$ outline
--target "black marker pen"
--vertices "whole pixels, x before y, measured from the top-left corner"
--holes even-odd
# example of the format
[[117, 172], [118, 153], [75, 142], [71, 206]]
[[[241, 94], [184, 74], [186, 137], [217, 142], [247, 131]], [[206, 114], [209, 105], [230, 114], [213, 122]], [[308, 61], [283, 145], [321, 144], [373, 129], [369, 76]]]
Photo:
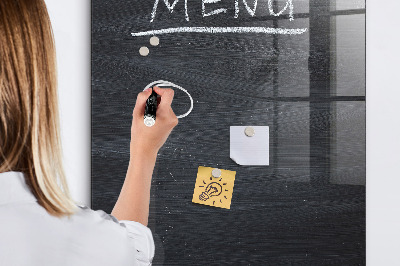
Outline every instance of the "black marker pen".
[[154, 125], [156, 120], [157, 102], [157, 98], [158, 94], [152, 89], [152, 92], [148, 99], [147, 99], [145, 108], [144, 117], [144, 124], [149, 127], [153, 126]]

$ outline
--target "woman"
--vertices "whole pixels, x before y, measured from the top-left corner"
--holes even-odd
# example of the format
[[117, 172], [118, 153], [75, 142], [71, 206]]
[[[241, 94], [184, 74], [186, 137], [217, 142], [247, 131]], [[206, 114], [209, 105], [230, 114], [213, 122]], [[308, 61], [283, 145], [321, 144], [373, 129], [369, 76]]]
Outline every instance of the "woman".
[[94, 211], [86, 207], [78, 207], [70, 197], [63, 169], [59, 131], [56, 79], [55, 49], [51, 26], [44, 0], [0, 0], [0, 7], [0, 221], [0, 265], [149, 265], [154, 255], [154, 244], [151, 232], [147, 227], [151, 179], [157, 153], [178, 121], [171, 108], [174, 90], [157, 88], [153, 89], [162, 97], [157, 112], [157, 123], [150, 129], [143, 124], [144, 105], [152, 90], [139, 93], [133, 112], [130, 151], [130, 161], [123, 187], [111, 215], [100, 210]]

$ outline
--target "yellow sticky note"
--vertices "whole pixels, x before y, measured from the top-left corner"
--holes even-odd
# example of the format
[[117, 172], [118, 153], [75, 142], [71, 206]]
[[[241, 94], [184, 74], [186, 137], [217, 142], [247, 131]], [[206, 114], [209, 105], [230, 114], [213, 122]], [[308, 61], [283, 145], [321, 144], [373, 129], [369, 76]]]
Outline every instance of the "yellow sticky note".
[[217, 178], [213, 177], [212, 172], [215, 168], [200, 166], [199, 165], [196, 182], [194, 190], [192, 202], [211, 206], [223, 208], [230, 209], [231, 202], [236, 172], [227, 170], [220, 169], [222, 174]]

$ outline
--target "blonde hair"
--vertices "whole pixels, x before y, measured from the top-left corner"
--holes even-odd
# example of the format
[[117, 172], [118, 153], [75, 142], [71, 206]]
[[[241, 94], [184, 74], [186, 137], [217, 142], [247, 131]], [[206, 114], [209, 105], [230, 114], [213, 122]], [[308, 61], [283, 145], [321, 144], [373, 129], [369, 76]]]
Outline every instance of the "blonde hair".
[[51, 214], [55, 216], [72, 215], [77, 207], [70, 196], [63, 167], [59, 125], [55, 48], [53, 34], [50, 21], [45, 4], [43, 0], [0, 0], [0, 7], [0, 164], [0, 172], [13, 171], [23, 172], [28, 185], [40, 204]]

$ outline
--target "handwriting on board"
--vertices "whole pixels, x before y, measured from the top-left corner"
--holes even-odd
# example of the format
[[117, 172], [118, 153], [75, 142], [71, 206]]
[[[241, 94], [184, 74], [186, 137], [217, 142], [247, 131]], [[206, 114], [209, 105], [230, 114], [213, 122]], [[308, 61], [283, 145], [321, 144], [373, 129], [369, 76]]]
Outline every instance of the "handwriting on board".
[[[301, 34], [307, 31], [307, 28], [276, 28], [256, 26], [248, 27], [178, 27], [154, 30], [136, 32], [130, 33], [133, 37], [162, 34], [179, 33], [189, 33], [187, 32], [196, 33], [253, 33], [276, 34], [284, 34], [286, 35]], [[279, 10], [274, 10], [272, 0], [268, 0], [268, 10], [264, 10], [271, 16], [279, 16], [285, 13], [288, 13], [289, 21], [295, 20], [293, 14], [294, 10], [293, 0], [286, 0], [285, 5]], [[221, 8], [213, 9], [211, 5], [221, 2], [221, 0], [201, 0], [202, 6], [202, 17], [206, 17], [218, 15], [223, 15], [223, 13], [227, 13], [227, 8]], [[253, 1], [252, 5], [247, 2], [251, 1], [243, 0], [241, 1], [235, 0], [234, 5], [234, 18], [238, 18], [240, 13], [242, 4], [244, 8], [250, 16], [254, 17], [256, 14], [258, 0]], [[163, 2], [169, 12], [172, 13], [179, 2], [179, 0], [175, 0], [171, 2], [168, 0], [163, 0]], [[157, 10], [160, 5], [161, 0], [155, 0], [151, 14], [150, 23], [156, 19]], [[184, 16], [187, 22], [190, 20], [189, 11], [187, 0], [183, 0], [184, 8]]]
[[[202, 16], [205, 17], [216, 15], [222, 13], [227, 13], [227, 8], [223, 8], [213, 9], [209, 7], [210, 4], [214, 4], [222, 1], [220, 0], [201, 0], [202, 6]], [[289, 10], [289, 19], [293, 21], [293, 9], [294, 9], [292, 0], [287, 0], [285, 5], [282, 9], [277, 12], [273, 9], [273, 0], [268, 0], [268, 8], [269, 14], [275, 16], [279, 16], [287, 10]], [[247, 0], [242, 0], [244, 6], [246, 10], [251, 16], [255, 16], [255, 14], [257, 7], [258, 0], [253, 0], [253, 8], [249, 5]], [[170, 12], [173, 12], [176, 5], [178, 4], [179, 0], [175, 0], [171, 5], [168, 0], [164, 0], [165, 5]], [[160, 1], [156, 0], [155, 1], [151, 15], [151, 19], [150, 22], [153, 22], [155, 18], [158, 6]], [[240, 10], [239, 0], [235, 0], [234, 5], [235, 15], [234, 13], [234, 18], [238, 18]], [[184, 0], [185, 19], [189, 22], [188, 5], [187, 0]]]

